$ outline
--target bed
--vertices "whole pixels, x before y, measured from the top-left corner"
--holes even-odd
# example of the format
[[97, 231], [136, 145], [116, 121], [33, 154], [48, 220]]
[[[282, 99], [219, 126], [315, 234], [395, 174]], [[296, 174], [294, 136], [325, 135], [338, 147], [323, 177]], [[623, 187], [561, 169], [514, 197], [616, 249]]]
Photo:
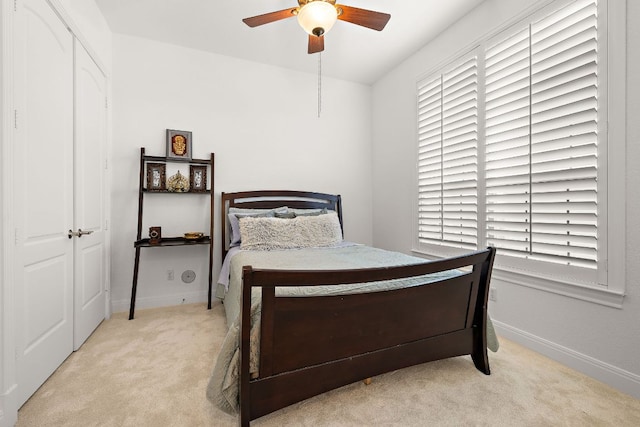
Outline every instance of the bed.
[[450, 357], [470, 355], [475, 367], [484, 374], [490, 375], [487, 347], [496, 352], [498, 345], [487, 311], [488, 294], [495, 249], [489, 248], [458, 257], [429, 262], [420, 258], [346, 242], [342, 238], [342, 208], [340, 195], [294, 191], [252, 191], [222, 194], [221, 209], [223, 266], [216, 295], [223, 300], [229, 329], [208, 384], [207, 397], [223, 411], [240, 414], [240, 425], [247, 426], [253, 420], [292, 404], [333, 389], [387, 372], [418, 364]]

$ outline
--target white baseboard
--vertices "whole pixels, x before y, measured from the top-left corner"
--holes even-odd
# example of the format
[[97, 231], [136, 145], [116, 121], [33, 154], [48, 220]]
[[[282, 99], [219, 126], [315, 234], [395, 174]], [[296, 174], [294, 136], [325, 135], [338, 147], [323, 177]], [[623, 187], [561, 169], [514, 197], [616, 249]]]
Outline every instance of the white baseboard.
[[608, 385], [620, 391], [640, 399], [640, 375], [635, 374], [552, 342], [492, 319], [497, 334], [524, 346]]
[[[142, 309], [155, 308], [195, 303], [207, 302], [208, 294], [208, 290], [206, 290], [188, 293], [183, 293], [172, 295], [167, 295], [155, 297], [137, 298], [135, 306], [136, 311]], [[111, 309], [112, 313], [124, 312], [128, 312], [130, 307], [130, 300], [112, 300]]]

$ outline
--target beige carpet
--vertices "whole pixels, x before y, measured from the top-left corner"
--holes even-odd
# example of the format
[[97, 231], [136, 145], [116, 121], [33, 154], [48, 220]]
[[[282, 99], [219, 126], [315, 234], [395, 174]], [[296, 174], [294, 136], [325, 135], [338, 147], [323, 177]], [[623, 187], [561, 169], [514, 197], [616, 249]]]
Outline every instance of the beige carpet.
[[[633, 398], [502, 338], [500, 351], [489, 354], [492, 374], [487, 377], [476, 370], [468, 356], [421, 365], [375, 377], [371, 385], [356, 383], [294, 405], [255, 421], [254, 426], [554, 426], [640, 426], [640, 400]], [[128, 321], [125, 313], [118, 313], [100, 326], [79, 351], [72, 354], [19, 411], [17, 427], [54, 426], [134, 426], [138, 427], [193, 426], [236, 426], [237, 419], [212, 407], [205, 397], [206, 384], [226, 329], [223, 307], [216, 303], [211, 311], [201, 304], [137, 311], [135, 320]]]

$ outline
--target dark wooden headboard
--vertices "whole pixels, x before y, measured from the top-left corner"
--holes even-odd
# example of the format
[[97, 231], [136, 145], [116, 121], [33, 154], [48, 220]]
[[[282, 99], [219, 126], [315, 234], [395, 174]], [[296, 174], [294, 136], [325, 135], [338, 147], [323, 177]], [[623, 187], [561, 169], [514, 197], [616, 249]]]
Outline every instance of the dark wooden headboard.
[[341, 196], [332, 194], [312, 192], [287, 190], [278, 191], [274, 190], [260, 190], [258, 191], [250, 191], [227, 193], [221, 193], [221, 214], [220, 218], [221, 226], [221, 232], [222, 260], [224, 260], [229, 249], [229, 236], [228, 211], [230, 207], [256, 209], [271, 209], [283, 206], [298, 209], [311, 209], [324, 208], [335, 211], [337, 213], [341, 226], [343, 225], [342, 216]]

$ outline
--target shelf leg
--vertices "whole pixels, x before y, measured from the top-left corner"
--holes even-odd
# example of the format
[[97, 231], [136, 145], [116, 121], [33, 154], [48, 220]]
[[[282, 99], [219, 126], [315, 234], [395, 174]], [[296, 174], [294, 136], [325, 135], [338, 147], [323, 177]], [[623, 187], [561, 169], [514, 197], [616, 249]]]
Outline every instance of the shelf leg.
[[[211, 234], [211, 241], [209, 247], [209, 265], [208, 288], [208, 304], [207, 308], [210, 309], [212, 308], [212, 294], [213, 272], [212, 266], [213, 252], [213, 234]], [[213, 216], [213, 209], [210, 214]]]
[[135, 257], [133, 277], [132, 286], [131, 299], [129, 316], [129, 320], [132, 320], [134, 318], [135, 306], [137, 288], [138, 274], [140, 254], [140, 249], [138, 246], [135, 250]]

